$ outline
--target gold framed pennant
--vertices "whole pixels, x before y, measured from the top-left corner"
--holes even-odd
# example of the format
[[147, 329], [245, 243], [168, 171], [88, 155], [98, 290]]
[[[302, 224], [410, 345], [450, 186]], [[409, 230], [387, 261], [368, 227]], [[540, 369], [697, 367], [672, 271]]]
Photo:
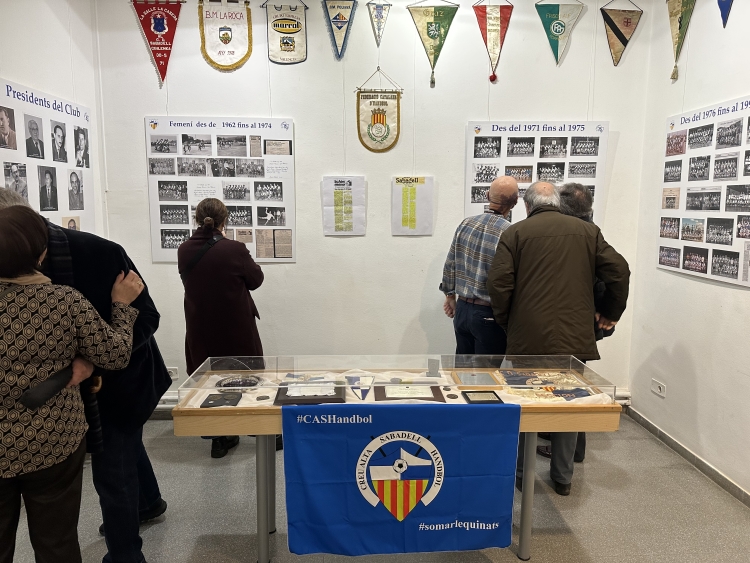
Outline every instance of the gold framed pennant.
[[245, 0], [244, 6], [232, 7], [225, 3], [204, 6], [204, 0], [198, 0], [199, 27], [201, 42], [201, 53], [208, 64], [219, 71], [230, 72], [242, 67], [252, 54], [252, 22], [249, 1]]
[[[377, 69], [361, 86], [356, 89], [357, 99], [357, 119], [358, 135], [360, 142], [367, 150], [377, 153], [387, 152], [396, 145], [400, 136], [400, 101], [403, 90], [378, 67]], [[364, 88], [377, 73], [387, 80], [394, 88], [390, 89], [374, 88]]]

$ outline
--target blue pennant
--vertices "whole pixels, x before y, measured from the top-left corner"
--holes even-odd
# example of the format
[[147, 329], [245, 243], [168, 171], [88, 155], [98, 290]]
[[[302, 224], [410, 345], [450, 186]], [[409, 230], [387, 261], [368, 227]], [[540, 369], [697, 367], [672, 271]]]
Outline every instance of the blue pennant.
[[718, 0], [719, 7], [721, 12], [723, 23], [724, 28], [726, 27], [729, 16], [732, 6], [734, 0]]

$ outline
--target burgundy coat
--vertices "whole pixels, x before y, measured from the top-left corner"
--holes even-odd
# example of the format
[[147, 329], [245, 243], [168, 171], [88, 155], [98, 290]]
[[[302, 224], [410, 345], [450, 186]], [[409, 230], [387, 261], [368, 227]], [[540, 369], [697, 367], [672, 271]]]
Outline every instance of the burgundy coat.
[[[188, 373], [192, 374], [208, 357], [239, 356], [263, 356], [263, 351], [255, 319], [260, 317], [249, 290], [255, 290], [262, 284], [264, 276], [260, 267], [255, 263], [245, 245], [241, 242], [224, 239], [216, 243], [201, 259], [184, 280], [185, 288], [184, 306], [186, 322], [186, 360]], [[196, 233], [178, 248], [178, 270], [182, 272], [207, 241], [220, 231], [209, 233], [199, 228]]]

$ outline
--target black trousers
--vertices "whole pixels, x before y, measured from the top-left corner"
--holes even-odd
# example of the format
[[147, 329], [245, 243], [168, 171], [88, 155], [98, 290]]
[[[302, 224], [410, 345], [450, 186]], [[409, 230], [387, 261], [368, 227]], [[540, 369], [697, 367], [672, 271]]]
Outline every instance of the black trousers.
[[85, 438], [76, 451], [66, 460], [48, 468], [10, 478], [0, 479], [0, 563], [12, 563], [13, 559], [22, 498], [26, 509], [30, 540], [35, 553], [35, 563], [78, 563], [82, 562], [77, 532], [82, 492], [82, 474], [86, 449]]
[[456, 350], [456, 355], [501, 355], [505, 354], [507, 343], [507, 337], [503, 328], [496, 323], [491, 307], [472, 304], [457, 298], [455, 314], [453, 321], [457, 345]]

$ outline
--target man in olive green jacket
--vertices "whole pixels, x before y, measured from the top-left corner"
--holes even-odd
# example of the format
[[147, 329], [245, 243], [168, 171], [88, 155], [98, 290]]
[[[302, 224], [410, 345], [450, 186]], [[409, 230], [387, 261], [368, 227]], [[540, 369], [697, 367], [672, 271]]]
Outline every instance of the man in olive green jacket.
[[[502, 235], [488, 275], [487, 285], [496, 321], [506, 330], [508, 355], [572, 355], [583, 361], [599, 359], [592, 318], [596, 318], [599, 327], [610, 330], [619, 320], [626, 307], [630, 271], [626, 260], [607, 243], [596, 225], [559, 213], [560, 199], [557, 189], [551, 183], [537, 182], [529, 187], [524, 197], [528, 218], [509, 227]], [[553, 433], [551, 473], [557, 494], [569, 495], [572, 476], [576, 433]], [[599, 311], [595, 310], [593, 288], [596, 277], [605, 283], [606, 291]], [[519, 447], [518, 479], [522, 475], [523, 439]]]

